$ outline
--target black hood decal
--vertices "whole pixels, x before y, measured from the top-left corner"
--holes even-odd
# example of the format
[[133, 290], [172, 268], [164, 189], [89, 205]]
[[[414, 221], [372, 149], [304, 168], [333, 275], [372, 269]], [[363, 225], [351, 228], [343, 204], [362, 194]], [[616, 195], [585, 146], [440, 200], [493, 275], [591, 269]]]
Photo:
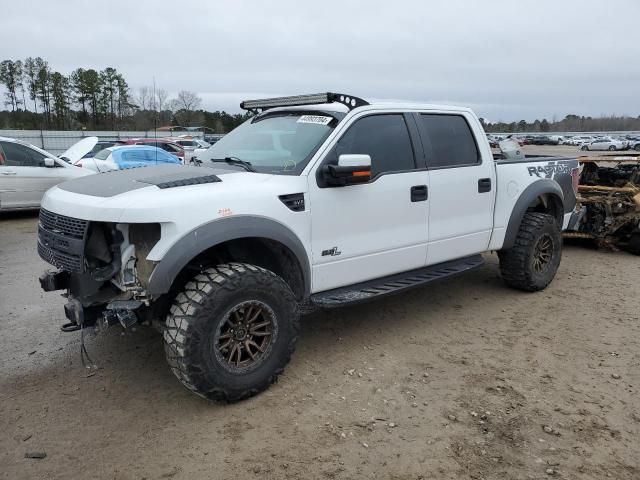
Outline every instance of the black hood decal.
[[223, 181], [216, 175], [220, 174], [239, 173], [234, 169], [182, 166], [178, 165], [161, 165], [155, 166], [134, 168], [90, 175], [59, 184], [58, 188], [74, 193], [107, 198], [131, 191], [152, 186], [163, 189], [184, 186], [218, 182]]

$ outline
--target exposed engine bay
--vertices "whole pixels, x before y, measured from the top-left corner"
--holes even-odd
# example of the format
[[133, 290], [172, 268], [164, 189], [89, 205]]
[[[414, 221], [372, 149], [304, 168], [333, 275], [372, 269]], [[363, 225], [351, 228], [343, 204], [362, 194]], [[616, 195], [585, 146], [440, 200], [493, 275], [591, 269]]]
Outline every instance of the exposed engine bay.
[[599, 246], [625, 250], [640, 256], [640, 157], [619, 155], [615, 156], [584, 157], [578, 158], [582, 167], [577, 202], [576, 213], [565, 233], [565, 238], [583, 238], [595, 240]]

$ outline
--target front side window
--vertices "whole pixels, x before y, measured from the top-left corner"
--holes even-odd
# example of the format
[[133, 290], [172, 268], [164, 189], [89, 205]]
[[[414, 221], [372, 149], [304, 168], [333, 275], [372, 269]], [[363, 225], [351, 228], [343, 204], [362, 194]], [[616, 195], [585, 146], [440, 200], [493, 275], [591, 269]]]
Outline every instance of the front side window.
[[335, 127], [339, 120], [332, 115], [322, 112], [278, 111], [257, 116], [247, 121], [226, 135], [198, 157], [203, 162], [203, 166], [216, 166], [227, 157], [249, 162], [257, 172], [290, 175], [299, 175], [313, 155]]
[[435, 168], [452, 167], [479, 164], [481, 160], [474, 136], [465, 118], [460, 115], [432, 114], [421, 114], [422, 132], [427, 136], [426, 141], [430, 146], [431, 152], [427, 151], [429, 168]]
[[414, 153], [406, 123], [402, 114], [369, 115], [356, 121], [339, 140], [334, 149], [334, 162], [341, 154], [368, 154], [371, 158], [371, 172], [372, 178], [381, 173], [411, 170], [415, 168]]
[[18, 144], [11, 142], [0, 142], [0, 146], [4, 154], [4, 166], [27, 167], [44, 167], [44, 155], [23, 145]]

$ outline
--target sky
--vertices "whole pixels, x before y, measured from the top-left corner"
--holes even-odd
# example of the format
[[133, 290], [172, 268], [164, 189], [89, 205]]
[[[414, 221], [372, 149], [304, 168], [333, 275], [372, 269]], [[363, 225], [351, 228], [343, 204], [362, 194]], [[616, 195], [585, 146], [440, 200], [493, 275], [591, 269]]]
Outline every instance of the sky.
[[199, 93], [204, 109], [240, 112], [239, 102], [245, 99], [330, 91], [348, 93], [373, 101], [395, 100], [468, 106], [490, 122], [562, 118], [567, 114], [640, 116], [640, 0], [455, 0], [319, 1], [273, 0], [145, 1], [24, 0], [3, 2], [0, 35], [0, 59], [41, 56], [64, 75], [78, 67], [102, 69], [110, 65], [122, 73], [135, 95], [140, 87], [154, 83], [174, 95], [182, 89]]

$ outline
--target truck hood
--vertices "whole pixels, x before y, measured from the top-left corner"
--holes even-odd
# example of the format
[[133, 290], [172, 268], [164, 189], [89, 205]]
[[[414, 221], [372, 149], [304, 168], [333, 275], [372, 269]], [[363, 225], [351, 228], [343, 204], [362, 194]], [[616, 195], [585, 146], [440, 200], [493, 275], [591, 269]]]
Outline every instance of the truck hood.
[[68, 192], [96, 197], [111, 197], [135, 190], [153, 186], [161, 189], [220, 182], [218, 175], [223, 174], [240, 173], [233, 170], [220, 168], [194, 167], [175, 165], [161, 165], [163, 166], [144, 167], [112, 171], [89, 176], [62, 183], [57, 187]]

